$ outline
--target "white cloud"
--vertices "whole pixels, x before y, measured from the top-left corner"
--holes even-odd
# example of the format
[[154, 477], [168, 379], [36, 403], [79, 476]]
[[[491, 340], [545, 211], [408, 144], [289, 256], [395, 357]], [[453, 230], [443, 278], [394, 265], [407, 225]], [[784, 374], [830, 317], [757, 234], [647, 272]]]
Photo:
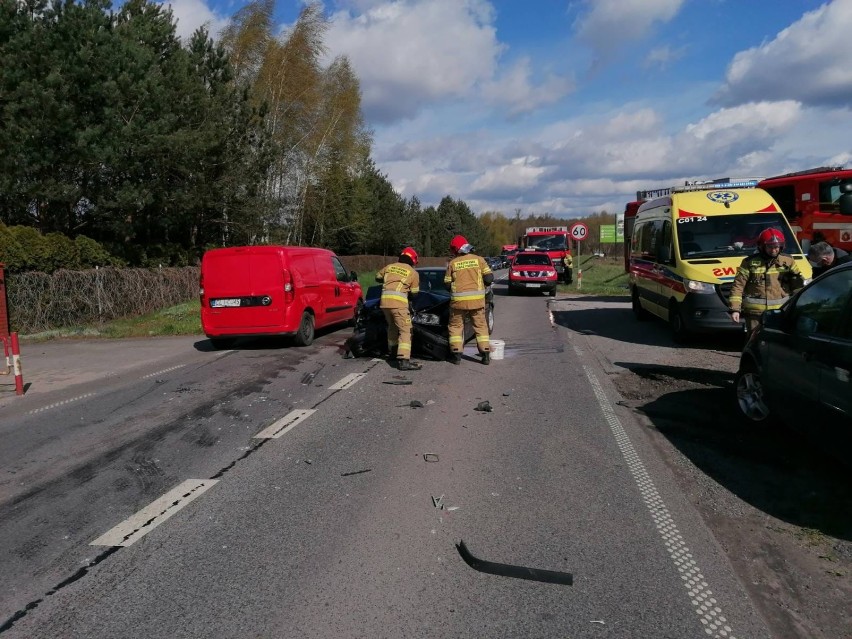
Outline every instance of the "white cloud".
[[162, 5], [170, 7], [177, 24], [177, 34], [185, 44], [196, 29], [205, 25], [210, 35], [215, 39], [228, 23], [229, 18], [217, 14], [210, 9], [204, 0], [173, 0]]
[[667, 45], [652, 49], [648, 54], [643, 62], [643, 67], [647, 69], [653, 68], [664, 69], [668, 67], [674, 62], [682, 58], [685, 53], [685, 48], [674, 49]]
[[494, 75], [502, 45], [497, 41], [493, 11], [490, 4], [481, 0], [397, 0], [381, 3], [370, 3], [364, 14], [341, 10], [332, 14], [330, 27], [325, 40], [331, 55], [344, 54], [348, 56], [361, 81], [364, 109], [369, 121], [381, 123], [412, 117], [421, 109], [435, 102], [468, 97], [474, 93], [478, 84]]
[[664, 23], [673, 19], [680, 10], [685, 0], [584, 0], [588, 10], [574, 22], [578, 37], [596, 52], [598, 57], [605, 59], [615, 50], [626, 44], [643, 39], [657, 23]]
[[516, 196], [534, 189], [539, 186], [540, 179], [548, 170], [537, 165], [537, 158], [515, 158], [510, 163], [491, 170], [484, 171], [470, 185], [469, 192], [472, 197], [476, 197], [486, 194], [492, 198], [501, 196], [510, 197]]
[[524, 57], [516, 61], [514, 65], [500, 77], [483, 85], [483, 95], [489, 102], [497, 104], [504, 104], [508, 106], [508, 115], [512, 117], [531, 112], [543, 106], [554, 104], [574, 89], [574, 82], [570, 79], [553, 74], [549, 74], [540, 85], [535, 86], [532, 77], [532, 62], [530, 58]]
[[737, 54], [728, 68], [725, 82], [715, 98], [722, 104], [729, 105], [760, 100], [778, 100], [791, 99], [810, 105], [848, 105], [852, 100], [852, 41], [852, 0], [836, 0], [805, 15], [770, 41]]

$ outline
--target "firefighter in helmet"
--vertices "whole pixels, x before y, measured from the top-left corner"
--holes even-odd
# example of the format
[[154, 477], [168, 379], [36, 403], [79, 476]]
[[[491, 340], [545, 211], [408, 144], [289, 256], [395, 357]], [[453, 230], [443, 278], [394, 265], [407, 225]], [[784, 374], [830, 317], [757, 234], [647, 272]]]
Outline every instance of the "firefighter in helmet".
[[476, 334], [477, 349], [482, 356], [482, 364], [490, 365], [490, 343], [485, 308], [485, 288], [493, 282], [493, 273], [483, 258], [472, 253], [473, 248], [462, 235], [457, 235], [450, 241], [450, 250], [453, 256], [445, 273], [444, 282], [451, 292], [450, 311], [448, 330], [452, 364], [460, 364], [463, 347], [464, 319], [469, 318]]
[[391, 360], [398, 360], [398, 370], [419, 370], [422, 365], [410, 362], [412, 328], [409, 307], [409, 297], [419, 293], [419, 275], [414, 268], [418, 261], [418, 255], [413, 248], [407, 247], [402, 250], [397, 262], [387, 265], [376, 274], [376, 281], [383, 283], [380, 305], [387, 323], [388, 346]]
[[764, 311], [780, 308], [787, 300], [789, 296], [804, 285], [804, 279], [795, 261], [790, 255], [782, 254], [785, 240], [783, 233], [776, 228], [765, 228], [757, 237], [757, 253], [743, 259], [738, 269], [730, 294], [731, 318], [736, 323], [740, 323], [741, 316], [745, 319], [746, 331], [751, 332], [759, 325], [761, 316]]

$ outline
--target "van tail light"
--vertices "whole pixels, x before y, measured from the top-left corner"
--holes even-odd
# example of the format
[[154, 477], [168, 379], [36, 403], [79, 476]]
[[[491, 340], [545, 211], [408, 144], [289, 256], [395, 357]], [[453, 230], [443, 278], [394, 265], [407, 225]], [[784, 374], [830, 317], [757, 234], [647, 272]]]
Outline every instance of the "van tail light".
[[292, 277], [288, 269], [283, 269], [284, 294], [285, 292], [284, 298], [286, 303], [291, 303], [294, 299], [293, 284]]
[[199, 282], [199, 297], [202, 304], [203, 305], [204, 294], [204, 290], [203, 275], [200, 275]]

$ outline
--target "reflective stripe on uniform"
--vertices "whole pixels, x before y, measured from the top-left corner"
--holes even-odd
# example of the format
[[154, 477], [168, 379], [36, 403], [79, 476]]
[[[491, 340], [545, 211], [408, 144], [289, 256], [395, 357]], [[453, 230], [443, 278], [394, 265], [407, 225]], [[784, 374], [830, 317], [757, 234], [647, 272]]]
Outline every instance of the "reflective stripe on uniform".
[[408, 298], [408, 294], [390, 290], [382, 291], [381, 298], [384, 299], [392, 299], [401, 300], [407, 302]]
[[476, 290], [478, 291], [473, 291], [451, 292], [451, 300], [458, 301], [477, 300], [485, 298], [485, 290]]

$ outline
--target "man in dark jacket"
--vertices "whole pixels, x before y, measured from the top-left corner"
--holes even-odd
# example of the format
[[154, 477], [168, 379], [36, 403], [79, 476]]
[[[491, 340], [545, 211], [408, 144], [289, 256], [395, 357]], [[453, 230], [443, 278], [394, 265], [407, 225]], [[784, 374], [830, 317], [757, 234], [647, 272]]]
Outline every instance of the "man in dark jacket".
[[813, 277], [815, 278], [833, 267], [849, 262], [852, 258], [846, 251], [833, 247], [825, 241], [821, 241], [811, 245], [808, 251], [807, 258], [812, 267], [813, 273]]

